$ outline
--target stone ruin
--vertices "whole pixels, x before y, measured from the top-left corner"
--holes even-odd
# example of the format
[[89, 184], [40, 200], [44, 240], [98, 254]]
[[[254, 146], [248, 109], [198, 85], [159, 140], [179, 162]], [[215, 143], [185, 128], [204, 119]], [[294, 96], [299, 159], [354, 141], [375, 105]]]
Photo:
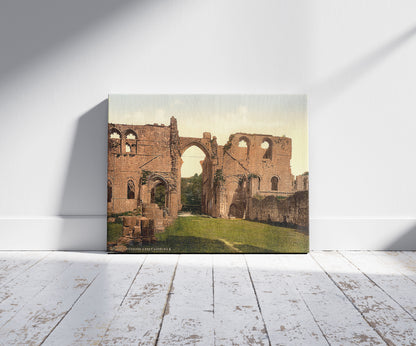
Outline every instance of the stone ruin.
[[122, 216], [123, 224], [123, 229], [122, 236], [113, 244], [109, 244], [109, 248], [115, 251], [120, 252], [124, 252], [127, 250], [127, 246], [136, 245], [148, 244], [156, 241], [155, 234], [155, 220], [151, 219], [141, 216]]
[[[124, 225], [123, 237], [144, 237], [137, 231], [143, 232], [143, 222], [153, 223], [154, 233], [161, 232], [176, 219], [181, 208], [181, 175], [182, 155], [191, 145], [201, 149], [205, 155], [202, 165], [202, 213], [218, 218], [242, 218], [251, 220], [284, 222], [290, 220], [290, 224], [307, 227], [308, 213], [308, 193], [309, 185], [308, 174], [294, 177], [291, 172], [292, 138], [258, 134], [237, 133], [230, 135], [228, 142], [223, 146], [217, 144], [217, 139], [208, 132], [204, 132], [201, 138], [179, 136], [176, 118], [172, 117], [168, 126], [162, 124], [144, 125], [108, 124], [108, 188], [107, 210], [109, 214], [125, 213], [140, 208], [143, 216]], [[162, 189], [164, 196], [162, 203], [156, 201], [157, 189]], [[302, 211], [296, 210], [297, 206], [301, 206]]]

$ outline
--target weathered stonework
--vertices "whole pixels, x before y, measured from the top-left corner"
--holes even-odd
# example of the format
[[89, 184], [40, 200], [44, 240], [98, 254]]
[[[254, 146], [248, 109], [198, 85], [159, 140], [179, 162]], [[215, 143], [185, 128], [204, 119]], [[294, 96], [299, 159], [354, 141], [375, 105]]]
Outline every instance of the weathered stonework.
[[251, 220], [278, 223], [285, 225], [295, 225], [304, 228], [308, 228], [308, 191], [300, 191], [302, 192], [297, 192], [291, 196], [283, 200], [280, 200], [273, 196], [268, 196], [263, 199], [251, 198], [248, 199], [247, 218]]
[[117, 239], [117, 242], [112, 243], [108, 242], [108, 250], [112, 252], [127, 252], [127, 246], [134, 245], [140, 245], [143, 243], [148, 244], [156, 241], [155, 232], [155, 220], [151, 219], [141, 216], [123, 216], [123, 229], [122, 236]]
[[308, 191], [309, 189], [309, 176], [307, 175], [298, 175], [300, 176], [296, 176], [294, 183], [294, 190], [297, 191]]
[[[179, 137], [176, 118], [172, 117], [169, 126], [156, 124], [144, 125], [108, 124], [108, 213], [114, 214], [140, 209], [147, 218], [155, 220], [155, 232], [161, 231], [176, 218], [182, 206], [180, 200], [182, 155], [190, 146], [196, 146], [202, 150], [206, 156], [202, 164], [202, 212], [214, 217], [229, 218], [233, 217], [264, 220], [259, 215], [258, 206], [264, 204], [265, 210], [275, 207], [280, 216], [273, 216], [273, 220], [286, 218], [304, 224], [304, 217], [292, 217], [292, 197], [288, 202], [280, 201], [276, 207], [256, 201], [265, 201], [272, 195], [274, 200], [292, 196], [295, 192], [308, 190], [308, 175], [303, 175], [295, 178], [292, 174], [290, 164], [292, 149], [292, 142], [290, 138], [259, 134], [236, 133], [231, 135], [228, 142], [223, 146], [218, 145], [216, 138], [206, 131], [201, 138]], [[162, 184], [166, 191], [164, 207], [158, 207], [154, 202], [155, 189]], [[301, 207], [307, 218], [307, 193]], [[285, 203], [290, 206], [284, 207]]]

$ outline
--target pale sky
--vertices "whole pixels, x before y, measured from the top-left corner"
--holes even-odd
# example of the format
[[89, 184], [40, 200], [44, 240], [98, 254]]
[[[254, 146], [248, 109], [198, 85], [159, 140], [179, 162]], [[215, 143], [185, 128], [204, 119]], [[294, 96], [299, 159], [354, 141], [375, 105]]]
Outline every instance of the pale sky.
[[[171, 116], [175, 116], [178, 122], [179, 135], [189, 137], [202, 137], [202, 132], [211, 132], [212, 137], [216, 136], [219, 145], [223, 145], [227, 142], [229, 135], [238, 132], [264, 134], [279, 136], [286, 136], [292, 138], [292, 174], [298, 175], [308, 171], [308, 130], [305, 95], [117, 95], [109, 95], [109, 122], [138, 125], [151, 124], [155, 123], [169, 125]], [[199, 161], [204, 160], [204, 155], [199, 148], [191, 147], [183, 155], [182, 177], [187, 177], [202, 171]]]

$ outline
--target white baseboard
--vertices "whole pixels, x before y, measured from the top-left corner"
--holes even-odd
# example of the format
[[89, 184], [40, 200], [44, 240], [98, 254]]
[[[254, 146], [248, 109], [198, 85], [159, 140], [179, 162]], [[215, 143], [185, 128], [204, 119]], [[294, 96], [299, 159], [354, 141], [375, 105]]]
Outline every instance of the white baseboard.
[[[106, 247], [106, 216], [60, 216], [58, 217], [21, 218], [0, 218], [0, 250], [87, 250], [104, 251]], [[310, 250], [416, 250], [416, 219], [334, 219], [311, 219]]]
[[60, 216], [58, 217], [22, 218], [0, 218], [0, 250], [96, 250], [106, 250], [106, 216]]
[[351, 219], [330, 218], [326, 219], [312, 219], [310, 222], [310, 250], [416, 250], [416, 219]]

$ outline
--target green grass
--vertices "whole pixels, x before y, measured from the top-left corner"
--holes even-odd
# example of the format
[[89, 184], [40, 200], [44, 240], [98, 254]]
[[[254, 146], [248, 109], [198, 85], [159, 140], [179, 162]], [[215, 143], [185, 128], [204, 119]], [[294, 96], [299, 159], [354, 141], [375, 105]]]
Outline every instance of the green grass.
[[118, 238], [122, 236], [123, 227], [122, 224], [114, 223], [107, 223], [107, 241], [110, 242], [117, 242]]
[[220, 219], [201, 216], [190, 216], [188, 217], [178, 217], [174, 224], [167, 228], [164, 233], [157, 234], [157, 243], [147, 246], [157, 248], [170, 248], [172, 253], [240, 253], [304, 253], [308, 251], [308, 236], [293, 229], [274, 226], [267, 224], [238, 219]]

